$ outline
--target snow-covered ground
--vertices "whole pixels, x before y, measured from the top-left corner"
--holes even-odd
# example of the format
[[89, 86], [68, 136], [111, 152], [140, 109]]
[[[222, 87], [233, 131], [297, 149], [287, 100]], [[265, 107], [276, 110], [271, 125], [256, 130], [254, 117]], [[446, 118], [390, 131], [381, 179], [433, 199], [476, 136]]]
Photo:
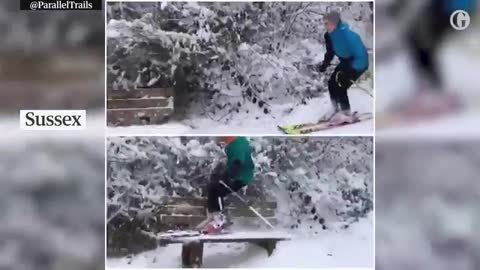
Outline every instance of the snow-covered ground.
[[[315, 122], [327, 112], [330, 103], [328, 95], [309, 100], [307, 104], [296, 107], [291, 113], [287, 113], [288, 109], [292, 107], [292, 104], [272, 105], [271, 110], [271, 114], [265, 116], [262, 112], [246, 114], [235, 114], [228, 123], [218, 122], [205, 116], [200, 116], [180, 122], [171, 122], [161, 125], [121, 127], [110, 127], [107, 131], [109, 135], [171, 135], [194, 134], [235, 134], [250, 135], [254, 134], [271, 135], [283, 134], [276, 126], [290, 125], [304, 123]], [[373, 120], [367, 120], [360, 123], [313, 133], [311, 135], [347, 135], [351, 134], [360, 135], [373, 135]], [[351, 101], [352, 110], [362, 112], [373, 112], [373, 98], [367, 94], [361, 89], [353, 87], [349, 92], [349, 96]], [[361, 85], [362, 88], [370, 88], [366, 85]], [[251, 104], [253, 112], [256, 105]]]
[[[348, 230], [326, 231], [321, 235], [313, 237], [304, 235], [299, 235], [291, 240], [277, 243], [277, 247], [272, 256], [268, 257], [266, 252], [261, 248], [251, 244], [235, 243], [213, 243], [205, 244], [204, 251], [204, 268], [225, 268], [229, 267], [242, 268], [373, 268], [374, 256], [373, 214], [353, 225]], [[107, 267], [156, 268], [174, 268], [181, 267], [181, 244], [173, 244], [127, 258], [108, 258]]]

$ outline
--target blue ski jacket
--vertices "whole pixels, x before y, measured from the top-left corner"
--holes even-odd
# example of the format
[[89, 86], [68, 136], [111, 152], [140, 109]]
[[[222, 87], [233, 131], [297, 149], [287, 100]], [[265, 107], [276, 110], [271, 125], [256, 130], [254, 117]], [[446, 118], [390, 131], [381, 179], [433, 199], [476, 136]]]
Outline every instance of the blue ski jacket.
[[443, 0], [441, 1], [442, 9], [443, 11], [449, 14], [450, 14], [457, 10], [463, 10], [469, 12], [474, 12], [475, 10], [475, 0]]
[[366, 48], [359, 35], [351, 30], [347, 24], [340, 21], [335, 30], [331, 33], [325, 33], [324, 38], [325, 36], [327, 51], [324, 60], [323, 65], [328, 66], [335, 55], [342, 61], [349, 61], [353, 69], [360, 72], [368, 69], [369, 64], [368, 57], [368, 53]]

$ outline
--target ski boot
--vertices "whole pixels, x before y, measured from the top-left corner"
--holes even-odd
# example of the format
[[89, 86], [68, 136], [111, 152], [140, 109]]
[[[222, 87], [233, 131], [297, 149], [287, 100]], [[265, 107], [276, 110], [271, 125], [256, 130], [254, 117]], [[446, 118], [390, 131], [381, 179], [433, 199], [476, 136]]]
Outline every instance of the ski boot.
[[209, 214], [211, 217], [210, 221], [208, 222], [200, 229], [202, 233], [207, 234], [217, 234], [221, 233], [224, 228], [225, 222], [225, 216], [220, 212], [214, 212]]
[[355, 115], [354, 113], [353, 113], [349, 110], [342, 110], [333, 115], [329, 121], [330, 124], [334, 126], [339, 125], [346, 124], [350, 124], [355, 122], [359, 120], [358, 119]]
[[318, 122], [319, 123], [323, 122], [327, 122], [331, 120], [333, 116], [335, 116], [340, 110], [339, 104], [336, 101], [332, 100], [331, 101], [331, 105], [327, 112], [322, 116]]

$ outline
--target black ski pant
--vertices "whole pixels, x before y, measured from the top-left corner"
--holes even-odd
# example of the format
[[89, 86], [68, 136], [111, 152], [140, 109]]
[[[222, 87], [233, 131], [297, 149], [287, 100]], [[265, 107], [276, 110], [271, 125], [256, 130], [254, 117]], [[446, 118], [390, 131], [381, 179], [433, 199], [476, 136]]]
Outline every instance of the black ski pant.
[[417, 22], [412, 25], [407, 34], [407, 39], [414, 62], [420, 74], [428, 80], [437, 91], [442, 91], [442, 82], [438, 64], [438, 51], [445, 37], [450, 32], [454, 32], [453, 28], [450, 24], [450, 16], [446, 15], [441, 9], [441, 4], [437, 3], [437, 1], [431, 1], [430, 5], [419, 18]]
[[[226, 172], [221, 174], [216, 174], [212, 175], [211, 181], [208, 186], [207, 205], [209, 213], [222, 211], [224, 207], [224, 198], [228, 195], [232, 193], [231, 189], [236, 192], [245, 186], [245, 184], [239, 180], [232, 179]], [[223, 181], [230, 189], [224, 186], [220, 181]]]
[[328, 82], [328, 87], [330, 98], [334, 104], [338, 104], [341, 110], [350, 110], [350, 104], [347, 91], [351, 86], [365, 71], [357, 71], [351, 68], [349, 61], [341, 61], [339, 65], [335, 69]]

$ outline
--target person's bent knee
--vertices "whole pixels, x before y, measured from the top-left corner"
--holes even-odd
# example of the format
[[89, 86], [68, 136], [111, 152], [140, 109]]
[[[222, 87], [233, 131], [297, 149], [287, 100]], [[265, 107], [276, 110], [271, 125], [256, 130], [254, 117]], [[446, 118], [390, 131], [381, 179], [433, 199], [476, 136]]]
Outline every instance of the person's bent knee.
[[[335, 91], [337, 87], [336, 80], [334, 76], [335, 75], [332, 75], [329, 80], [328, 83], [328, 89], [331, 93], [335, 92]], [[336, 74], [335, 72], [334, 74]]]

